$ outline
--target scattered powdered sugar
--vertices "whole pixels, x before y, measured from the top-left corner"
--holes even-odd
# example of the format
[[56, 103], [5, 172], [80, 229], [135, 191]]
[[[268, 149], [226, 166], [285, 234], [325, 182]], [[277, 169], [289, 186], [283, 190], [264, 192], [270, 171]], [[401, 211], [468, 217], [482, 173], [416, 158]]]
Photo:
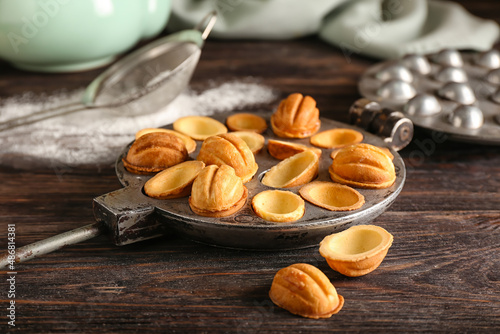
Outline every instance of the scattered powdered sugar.
[[[277, 97], [275, 92], [268, 87], [254, 83], [234, 81], [236, 82], [227, 82], [198, 93], [187, 89], [165, 108], [155, 113], [131, 117], [121, 115], [115, 111], [103, 109], [86, 110], [19, 127], [0, 133], [0, 165], [24, 168], [29, 164], [46, 165], [54, 167], [113, 163], [124, 147], [133, 139], [136, 132], [142, 128], [162, 126], [171, 123], [180, 117], [191, 115], [211, 115], [215, 113], [242, 109], [273, 102]], [[78, 102], [83, 92], [77, 91], [69, 93], [63, 93], [51, 96], [35, 97], [31, 94], [5, 99], [0, 107], [0, 122], [42, 110], [59, 106], [67, 103]]]

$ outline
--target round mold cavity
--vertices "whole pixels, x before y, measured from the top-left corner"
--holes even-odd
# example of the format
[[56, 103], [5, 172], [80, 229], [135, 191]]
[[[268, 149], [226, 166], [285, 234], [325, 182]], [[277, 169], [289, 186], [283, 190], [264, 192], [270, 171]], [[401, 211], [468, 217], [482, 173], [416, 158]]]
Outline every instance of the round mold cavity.
[[[500, 124], [496, 118], [500, 113], [500, 67], [492, 69], [484, 67], [476, 63], [480, 53], [484, 56], [484, 52], [459, 51], [463, 61], [462, 68], [468, 76], [469, 82], [454, 83], [455, 85], [446, 86], [449, 82], [443, 82], [435, 79], [440, 71], [442, 76], [447, 70], [443, 70], [451, 66], [436, 63], [439, 59], [437, 52], [423, 56], [430, 62], [431, 72], [426, 75], [422, 75], [413, 70], [414, 79], [412, 83], [418, 94], [425, 93], [436, 96], [443, 110], [433, 116], [426, 117], [415, 111], [405, 112], [405, 116], [416, 126], [432, 131], [437, 131], [447, 134], [451, 140], [488, 145], [500, 145]], [[359, 81], [358, 88], [362, 98], [376, 102], [383, 108], [405, 111], [405, 105], [410, 101], [397, 101], [385, 99], [378, 94], [384, 82], [375, 79], [375, 74], [385, 67], [396, 62], [410, 68], [408, 61], [410, 54], [397, 60], [390, 60], [378, 63], [368, 68]], [[458, 105], [475, 105], [483, 112], [484, 123], [482, 127], [473, 130], [461, 127], [452, 126], [447, 118]], [[358, 116], [351, 114], [352, 123], [358, 125], [360, 121]], [[456, 79], [455, 75], [451, 75], [451, 80], [464, 81], [460, 79]], [[443, 56], [447, 52], [442, 52], [439, 56]], [[449, 88], [455, 86], [455, 91]], [[497, 54], [496, 51], [489, 54]], [[466, 89], [461, 85], [467, 85]], [[496, 48], [499, 53], [500, 48]], [[457, 92], [457, 87], [461, 87]]]
[[442, 110], [441, 104], [435, 96], [430, 94], [422, 93], [423, 94], [418, 94], [407, 102], [404, 107], [404, 112], [409, 115], [422, 116], [431, 116], [440, 113]]
[[500, 68], [496, 69], [494, 69], [489, 72], [486, 77], [486, 80], [491, 83], [494, 84], [500, 84]]
[[416, 95], [416, 90], [410, 83], [400, 80], [390, 80], [382, 85], [377, 92], [377, 95], [385, 99], [399, 101], [405, 101], [410, 99]]
[[410, 83], [413, 81], [413, 76], [409, 69], [402, 65], [398, 64], [394, 64], [385, 67], [375, 74], [375, 77], [381, 81], [386, 82], [392, 80], [399, 80]]
[[464, 83], [449, 82], [442, 87], [437, 91], [438, 95], [446, 99], [457, 102], [464, 105], [470, 105], [476, 102], [476, 97], [472, 89], [468, 84]]
[[445, 49], [432, 56], [432, 60], [438, 64], [449, 67], [462, 67], [464, 63], [461, 55], [457, 50], [449, 49]]
[[497, 91], [492, 94], [491, 98], [495, 103], [500, 104], [500, 87]]
[[493, 49], [491, 50], [477, 54], [474, 60], [476, 64], [489, 69], [496, 69], [500, 68], [500, 53], [497, 49]]
[[421, 55], [412, 54], [405, 56], [402, 60], [403, 65], [411, 70], [422, 75], [426, 75], [430, 73], [432, 69], [428, 59]]
[[468, 77], [466, 73], [463, 68], [451, 67], [445, 67], [435, 74], [435, 79], [441, 82], [446, 83], [451, 82], [464, 83], [468, 81]]
[[453, 126], [462, 128], [471, 129], [477, 129], [481, 127], [484, 123], [484, 117], [482, 112], [477, 106], [461, 105], [456, 108], [449, 116], [449, 121]]

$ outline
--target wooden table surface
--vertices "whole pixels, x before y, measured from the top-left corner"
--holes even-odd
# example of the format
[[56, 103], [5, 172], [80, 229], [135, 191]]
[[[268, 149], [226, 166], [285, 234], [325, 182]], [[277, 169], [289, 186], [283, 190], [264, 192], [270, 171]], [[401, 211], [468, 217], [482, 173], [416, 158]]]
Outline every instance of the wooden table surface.
[[[48, 332], [92, 333], [105, 332], [236, 332], [240, 333], [341, 331], [366, 332], [499, 332], [500, 326], [500, 147], [474, 145], [448, 141], [437, 143], [424, 131], [417, 129], [413, 142], [400, 152], [407, 166], [407, 179], [404, 189], [390, 209], [372, 222], [394, 234], [394, 242], [381, 266], [371, 274], [357, 278], [348, 278], [330, 269], [315, 247], [292, 251], [258, 252], [209, 247], [175, 236], [166, 237], [122, 247], [113, 246], [104, 235], [16, 266], [16, 331], [37, 333]], [[201, 90], [214, 80], [218, 83], [251, 77], [285, 95], [298, 91], [316, 98], [323, 116], [346, 122], [349, 105], [358, 98], [357, 81], [364, 70], [377, 60], [353, 55], [348, 62], [340, 50], [312, 37], [291, 41], [208, 41], [192, 81], [192, 87]], [[5, 249], [8, 224], [15, 224], [17, 247], [93, 222], [92, 198], [120, 188], [112, 165], [72, 167], [62, 171], [49, 168], [20, 168], [0, 167], [0, 245]], [[313, 320], [295, 316], [273, 305], [267, 295], [274, 275], [279, 269], [298, 262], [313, 264], [325, 273], [345, 299], [344, 309], [329, 319]], [[28, 91], [47, 94], [65, 88], [69, 90], [83, 87], [103, 69], [73, 74], [44, 75], [20, 71], [0, 62], [0, 97], [9, 97]], [[500, 6], [487, 1], [462, 1], [473, 13], [500, 21]], [[0, 333], [7, 329], [6, 310], [8, 306], [6, 272], [2, 271]]]

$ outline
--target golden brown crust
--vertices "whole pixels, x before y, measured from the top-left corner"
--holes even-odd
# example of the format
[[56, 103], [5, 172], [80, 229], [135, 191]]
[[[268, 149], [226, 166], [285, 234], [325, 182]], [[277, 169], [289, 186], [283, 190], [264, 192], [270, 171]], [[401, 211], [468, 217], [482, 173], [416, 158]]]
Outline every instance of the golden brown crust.
[[288, 96], [289, 97], [281, 102], [278, 108], [271, 117], [271, 124], [273, 131], [277, 136], [285, 138], [305, 138], [310, 136], [319, 130], [321, 123], [319, 117], [319, 111], [316, 107], [316, 101], [310, 96], [304, 96], [299, 93], [295, 93]]
[[267, 124], [264, 118], [253, 114], [247, 113], [239, 113], [229, 116], [226, 120], [226, 126], [232, 131], [251, 131], [259, 133], [263, 133], [267, 128]]
[[243, 184], [241, 179], [235, 173], [234, 169], [227, 165], [209, 165], [203, 169], [193, 183], [191, 194], [189, 201], [191, 209], [197, 214], [202, 216], [217, 217], [221, 217], [231, 215], [240, 209], [246, 202], [248, 195], [248, 190]]
[[246, 142], [249, 148], [254, 155], [260, 152], [261, 150], [264, 146], [265, 142], [265, 137], [260, 134], [256, 132], [248, 131], [234, 131], [236, 132], [231, 132], [231, 134], [238, 136]]
[[137, 139], [142, 136], [149, 133], [156, 132], [163, 132], [172, 134], [180, 138], [184, 143], [186, 147], [188, 154], [194, 152], [196, 149], [196, 143], [192, 138], [177, 131], [168, 129], [160, 128], [146, 128], [139, 130], [135, 135], [135, 139]]
[[146, 174], [155, 173], [187, 160], [188, 154], [184, 142], [178, 137], [168, 133], [158, 132], [153, 132], [142, 136], [134, 141], [127, 154], [122, 160], [126, 169], [130, 172], [138, 174]]
[[187, 116], [177, 119], [173, 124], [173, 129], [188, 136], [195, 140], [204, 140], [208, 137], [224, 133], [227, 133], [228, 130], [224, 124], [212, 118], [204, 116]]
[[332, 269], [344, 275], [351, 277], [357, 277], [365, 275], [375, 270], [381, 264], [393, 242], [393, 237], [387, 230], [375, 225], [357, 225], [341, 232], [332, 234], [327, 236], [321, 241], [319, 250], [320, 254], [324, 257]]
[[200, 172], [205, 166], [204, 162], [196, 161], [186, 161], [168, 168], [160, 172], [147, 181], [144, 186], [144, 192], [150, 197], [158, 199], [171, 199], [189, 196], [193, 182]]
[[342, 128], [336, 128], [334, 129], [326, 130], [316, 134], [310, 138], [310, 143], [315, 146], [323, 148], [339, 148], [360, 143], [363, 139], [363, 134], [360, 132], [352, 129]]
[[315, 181], [305, 185], [299, 189], [299, 193], [304, 199], [313, 204], [331, 211], [349, 211], [356, 210], [362, 207], [365, 202], [364, 196], [354, 189], [348, 186], [330, 182], [322, 181]]
[[233, 167], [236, 173], [243, 181], [245, 183], [251, 180], [258, 168], [254, 155], [244, 140], [233, 134], [229, 133], [210, 137], [204, 141], [200, 150], [197, 160], [202, 161], [206, 164], [209, 165], [213, 164], [218, 166], [225, 165]]
[[[385, 147], [380, 147], [376, 146], [383, 152], [392, 160], [394, 159], [394, 155], [391, 152], [389, 148]], [[331, 159], [335, 159], [335, 157], [340, 150], [340, 148], [338, 149], [336, 149], [331, 152], [330, 157]]]
[[197, 214], [201, 216], [219, 218], [228, 216], [233, 214], [240, 210], [245, 204], [247, 200], [248, 196], [248, 191], [246, 187], [244, 187], [244, 192], [241, 198], [231, 207], [227, 209], [219, 211], [215, 210], [205, 210], [197, 207], [191, 204], [191, 199], [189, 199], [189, 203], [192, 210]]
[[302, 218], [305, 212], [305, 205], [303, 200], [297, 195], [289, 191], [275, 190], [268, 190], [256, 194], [252, 199], [252, 207], [256, 215], [266, 220], [276, 222], [293, 222]]
[[357, 144], [339, 150], [336, 154], [332, 163], [329, 168], [329, 173], [332, 180], [344, 184], [360, 188], [375, 189], [380, 189], [389, 187], [395, 182], [396, 178], [395, 169], [394, 165], [386, 152], [375, 146], [367, 144]]
[[337, 294], [336, 290], [327, 277], [317, 268], [311, 265], [303, 263], [298, 263], [282, 269], [277, 272], [273, 280], [269, 294], [272, 301], [278, 306], [285, 309], [294, 314], [313, 319], [328, 318], [339, 312], [343, 305], [344, 301], [343, 297]]
[[394, 158], [394, 155], [392, 153], [389, 148], [385, 147], [379, 147], [391, 160], [391, 162]]
[[265, 185], [276, 188], [288, 188], [302, 185], [307, 183], [314, 179], [318, 175], [319, 169], [319, 160], [316, 154], [310, 150], [306, 150], [306, 151], [299, 153], [281, 161], [281, 162], [271, 168], [264, 176], [261, 182]]
[[270, 139], [268, 141], [268, 151], [271, 156], [279, 160], [283, 160], [306, 150], [311, 150], [318, 155], [318, 158], [320, 158], [322, 153], [321, 149], [300, 144]]

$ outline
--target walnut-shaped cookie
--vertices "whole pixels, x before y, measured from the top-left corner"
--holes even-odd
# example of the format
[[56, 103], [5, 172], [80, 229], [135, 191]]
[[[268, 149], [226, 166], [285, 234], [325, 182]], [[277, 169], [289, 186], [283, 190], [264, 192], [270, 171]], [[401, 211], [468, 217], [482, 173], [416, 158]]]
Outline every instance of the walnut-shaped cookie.
[[237, 136], [231, 133], [227, 133], [214, 136], [207, 138], [203, 143], [198, 156], [197, 160], [202, 161], [207, 165], [214, 164], [220, 166], [225, 164], [234, 168], [236, 175], [240, 177], [244, 183], [250, 181], [258, 169], [258, 167], [254, 155], [244, 140]]
[[188, 154], [185, 144], [180, 138], [172, 134], [161, 132], [153, 132], [144, 135], [135, 140], [131, 146], [125, 158], [122, 159], [124, 166], [129, 172], [137, 174], [150, 174], [158, 172], [187, 160]]
[[294, 314], [313, 319], [328, 318], [340, 311], [344, 303], [344, 299], [341, 295], [337, 294], [336, 290], [326, 275], [319, 269], [311, 265], [304, 263], [296, 263], [280, 270], [276, 274], [272, 283], [269, 295], [272, 301], [278, 306], [285, 309]]
[[227, 165], [209, 165], [204, 168], [193, 182], [189, 204], [193, 212], [201, 216], [212, 217], [221, 217], [228, 216], [240, 210], [245, 203], [248, 197], [248, 190], [243, 184], [241, 178], [237, 176], [233, 168]]
[[304, 96], [298, 92], [290, 95], [285, 99], [281, 101], [280, 105], [271, 117], [271, 126], [275, 134], [280, 137], [287, 138], [304, 138], [309, 137], [319, 130], [321, 123], [319, 117], [319, 111], [316, 105], [316, 101], [310, 96]]
[[329, 168], [329, 173], [332, 180], [339, 183], [358, 188], [375, 189], [383, 189], [391, 186], [396, 181], [395, 167], [387, 152], [378, 147], [368, 144], [363, 143], [341, 148], [333, 157], [333, 161]]

